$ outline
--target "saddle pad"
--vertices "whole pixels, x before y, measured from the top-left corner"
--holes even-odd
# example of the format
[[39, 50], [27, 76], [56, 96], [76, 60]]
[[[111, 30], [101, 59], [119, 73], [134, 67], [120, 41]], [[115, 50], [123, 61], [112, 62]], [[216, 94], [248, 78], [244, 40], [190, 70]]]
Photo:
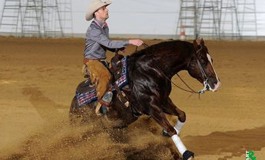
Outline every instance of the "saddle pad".
[[122, 66], [121, 74], [120, 76], [115, 82], [116, 85], [121, 89], [128, 84], [128, 79], [127, 74], [128, 76], [127, 65], [127, 57], [125, 57], [121, 60]]
[[97, 93], [95, 88], [93, 89], [83, 93], [76, 93], [77, 101], [79, 106], [81, 106], [89, 104], [95, 101], [97, 101]]

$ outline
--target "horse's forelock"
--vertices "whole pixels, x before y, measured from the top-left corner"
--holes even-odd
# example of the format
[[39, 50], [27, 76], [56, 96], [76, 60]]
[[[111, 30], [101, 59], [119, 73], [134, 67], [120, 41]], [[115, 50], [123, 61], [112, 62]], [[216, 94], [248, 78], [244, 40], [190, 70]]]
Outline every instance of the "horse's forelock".
[[194, 40], [193, 43], [194, 48], [197, 50], [204, 46], [205, 46], [205, 42], [204, 42], [203, 38], [198, 38]]
[[204, 42], [203, 38], [200, 38], [199, 43], [202, 47], [203, 46], [205, 45]]

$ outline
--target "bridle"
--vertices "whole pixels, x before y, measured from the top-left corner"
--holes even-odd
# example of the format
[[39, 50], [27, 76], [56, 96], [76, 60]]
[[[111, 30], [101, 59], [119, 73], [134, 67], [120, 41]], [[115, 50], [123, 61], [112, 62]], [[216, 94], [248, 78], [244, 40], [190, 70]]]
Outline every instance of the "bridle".
[[[193, 89], [182, 79], [178, 73], [176, 74], [179, 78], [185, 85], [185, 86], [190, 89], [188, 90], [184, 89], [180, 87], [173, 82], [165, 75], [167, 79], [169, 79], [173, 85], [182, 90], [188, 92], [198, 94], [202, 94], [206, 92], [204, 91], [208, 91], [210, 88], [210, 86], [208, 82], [208, 77], [203, 67], [202, 66], [201, 62], [199, 61], [198, 54], [202, 51], [203, 47], [200, 45], [201, 48], [196, 51], [195, 55], [196, 61], [201, 73], [203, 79], [203, 83], [204, 87], [202, 90], [198, 91], [196, 91]], [[189, 62], [189, 64], [188, 67], [190, 64]]]
[[202, 66], [201, 62], [199, 60], [198, 55], [201, 51], [203, 48], [204, 47], [200, 45], [200, 49], [197, 50], [195, 54], [196, 61], [201, 73], [203, 80], [203, 82], [204, 88], [201, 90], [197, 92], [200, 94], [206, 93], [204, 92], [207, 91], [211, 89], [210, 84], [209, 86], [208, 79], [209, 79], [206, 73], [204, 68]]

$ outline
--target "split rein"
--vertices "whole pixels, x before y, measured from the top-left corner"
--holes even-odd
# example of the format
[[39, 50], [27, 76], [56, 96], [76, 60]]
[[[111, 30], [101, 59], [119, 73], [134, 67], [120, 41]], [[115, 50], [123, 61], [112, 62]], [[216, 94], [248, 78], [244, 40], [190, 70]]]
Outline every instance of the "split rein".
[[[182, 82], [189, 90], [183, 88], [179, 86], [175, 83], [166, 75], [165, 75], [163, 71], [161, 71], [161, 72], [166, 79], [170, 81], [173, 85], [181, 90], [186, 91], [184, 92], [188, 92], [194, 94], [198, 94], [200, 97], [200, 94], [204, 93], [200, 91], [196, 91], [189, 86], [180, 76], [178, 73], [176, 74]], [[146, 48], [150, 46], [145, 43], [143, 43], [144, 48]], [[136, 47], [135, 52], [139, 51], [138, 50], [138, 47]], [[201, 50], [196, 51], [198, 52]], [[157, 68], [157, 69], [161, 70], [158, 68]]]

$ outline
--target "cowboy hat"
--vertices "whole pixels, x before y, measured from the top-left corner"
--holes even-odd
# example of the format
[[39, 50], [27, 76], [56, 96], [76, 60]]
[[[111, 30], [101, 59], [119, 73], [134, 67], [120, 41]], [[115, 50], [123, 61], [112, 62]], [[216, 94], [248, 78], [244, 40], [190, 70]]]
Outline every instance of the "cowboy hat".
[[93, 15], [95, 11], [96, 11], [100, 8], [107, 5], [111, 4], [111, 0], [92, 0], [90, 3], [90, 4], [86, 12], [86, 13], [85, 17], [87, 21], [89, 21], [93, 19]]

